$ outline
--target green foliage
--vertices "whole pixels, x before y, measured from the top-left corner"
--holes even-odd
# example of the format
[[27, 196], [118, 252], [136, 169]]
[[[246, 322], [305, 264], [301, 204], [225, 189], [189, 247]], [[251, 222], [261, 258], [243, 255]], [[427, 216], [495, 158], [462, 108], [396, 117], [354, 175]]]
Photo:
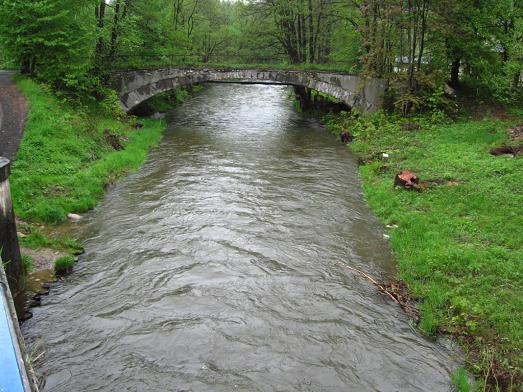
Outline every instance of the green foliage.
[[[383, 223], [399, 225], [391, 231], [391, 244], [399, 266], [400, 278], [407, 282], [412, 294], [419, 299], [422, 319], [419, 326], [426, 333], [444, 332], [462, 336], [475, 362], [471, 364], [471, 369], [483, 376], [494, 362], [498, 372], [521, 379], [523, 370], [520, 354], [523, 349], [523, 238], [520, 234], [523, 226], [523, 217], [520, 212], [523, 204], [522, 157], [512, 158], [496, 157], [489, 154], [490, 148], [507, 143], [506, 128], [514, 124], [495, 120], [446, 122], [441, 125], [433, 124], [430, 115], [404, 119], [397, 116], [388, 117], [381, 113], [375, 113], [368, 116], [344, 113], [327, 117], [327, 125], [333, 132], [350, 131], [356, 138], [351, 147], [366, 164], [360, 167], [365, 194], [371, 206]], [[393, 189], [394, 174], [406, 169], [415, 170], [427, 188], [422, 193]], [[419, 123], [419, 130], [401, 130], [406, 121]], [[388, 153], [390, 157], [387, 161], [380, 161], [381, 153]]]
[[33, 261], [31, 257], [27, 255], [22, 255], [21, 259], [22, 263], [22, 274], [23, 276], [27, 276], [31, 271], [33, 266]]
[[[136, 68], [170, 66], [253, 66], [362, 72], [366, 75], [387, 78], [394, 96], [390, 106], [407, 115], [417, 111], [437, 110], [433, 106], [446, 106], [445, 97], [440, 93], [449, 78], [455, 87], [464, 82], [478, 92], [485, 92], [503, 102], [514, 102], [523, 96], [523, 42], [523, 3], [510, 0], [486, 0], [481, 2], [444, 0], [414, 0], [407, 2], [399, 0], [368, 0], [352, 3], [317, 0], [262, 0], [253, 2], [209, 0], [115, 0], [110, 2], [95, 0], [47, 0], [28, 2], [13, 0], [0, 0], [0, 49], [0, 64], [7, 66], [19, 65], [23, 72], [29, 73], [50, 84], [54, 89], [84, 99], [88, 96], [105, 97], [105, 105], [115, 110], [113, 97], [104, 93], [102, 86], [108, 85], [114, 68]], [[448, 113], [448, 108], [438, 107], [439, 111]]]
[[[30, 221], [37, 221], [54, 224], [64, 222], [68, 212], [83, 212], [93, 208], [104, 193], [105, 188], [124, 174], [139, 167], [145, 158], [149, 148], [157, 143], [161, 135], [163, 123], [159, 121], [144, 120], [145, 127], [139, 130], [132, 129], [131, 125], [115, 118], [105, 112], [102, 105], [94, 104], [89, 108], [80, 110], [58, 100], [43, 87], [27, 79], [21, 79], [18, 84], [29, 100], [31, 109], [22, 142], [12, 169], [11, 182], [15, 211], [20, 218]], [[125, 150], [116, 151], [104, 140], [108, 130], [111, 134], [120, 135]]]
[[70, 255], [66, 255], [59, 258], [54, 261], [54, 270], [56, 275], [64, 275], [69, 273], [72, 271], [75, 261], [74, 257]]
[[26, 236], [19, 239], [21, 245], [32, 249], [49, 248], [74, 253], [83, 252], [83, 247], [75, 240], [70, 238], [64, 237], [56, 237], [51, 238], [43, 234], [34, 227], [31, 227], [31, 232]]
[[459, 367], [456, 371], [452, 373], [451, 378], [457, 392], [472, 392], [475, 390], [469, 383], [468, 376], [465, 369], [463, 367]]
[[52, 84], [57, 88], [75, 90], [86, 84], [90, 83], [92, 79], [88, 77], [87, 73], [91, 66], [91, 59], [94, 49], [94, 25], [85, 22], [91, 18], [92, 10], [88, 2], [77, 0], [53, 0], [29, 1], [1, 0], [0, 5], [0, 44], [8, 51], [8, 55], [20, 65], [22, 72], [34, 74], [40, 79]]

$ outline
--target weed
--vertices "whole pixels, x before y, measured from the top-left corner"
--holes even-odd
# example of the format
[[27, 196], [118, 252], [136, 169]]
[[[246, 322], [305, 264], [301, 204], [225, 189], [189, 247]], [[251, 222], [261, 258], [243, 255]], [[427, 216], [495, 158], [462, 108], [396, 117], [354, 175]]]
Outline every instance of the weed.
[[59, 258], [55, 260], [54, 265], [54, 270], [56, 275], [64, 275], [69, 273], [72, 271], [75, 261], [74, 257], [70, 255], [66, 255]]
[[28, 255], [23, 255], [21, 256], [22, 266], [22, 274], [23, 276], [27, 276], [31, 271], [33, 266], [33, 262], [32, 258]]
[[19, 239], [21, 245], [32, 249], [47, 248], [51, 248], [56, 250], [65, 251], [72, 253], [79, 253], [83, 251], [83, 247], [75, 240], [70, 238], [64, 237], [56, 237], [52, 238], [45, 235], [33, 227], [31, 227], [31, 232], [27, 235]]
[[466, 371], [463, 367], [459, 367], [458, 369], [454, 371], [451, 375], [451, 379], [455, 387], [457, 392], [472, 392], [476, 389], [474, 388], [469, 383], [469, 379]]

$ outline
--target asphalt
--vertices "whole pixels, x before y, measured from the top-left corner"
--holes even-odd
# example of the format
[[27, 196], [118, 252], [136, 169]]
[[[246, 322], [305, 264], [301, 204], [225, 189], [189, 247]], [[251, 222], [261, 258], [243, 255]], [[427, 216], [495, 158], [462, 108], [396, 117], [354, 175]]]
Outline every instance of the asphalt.
[[27, 102], [24, 96], [18, 89], [12, 79], [16, 72], [10, 71], [0, 71], [0, 156], [5, 157], [11, 160], [15, 158], [23, 133], [27, 117]]

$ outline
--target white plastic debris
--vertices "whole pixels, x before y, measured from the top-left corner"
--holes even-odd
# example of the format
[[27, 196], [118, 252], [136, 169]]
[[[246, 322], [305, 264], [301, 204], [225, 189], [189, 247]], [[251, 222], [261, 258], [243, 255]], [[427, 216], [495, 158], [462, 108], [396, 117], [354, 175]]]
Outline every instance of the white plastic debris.
[[72, 213], [68, 213], [67, 216], [70, 220], [74, 221], [78, 221], [82, 219], [82, 216], [77, 214]]

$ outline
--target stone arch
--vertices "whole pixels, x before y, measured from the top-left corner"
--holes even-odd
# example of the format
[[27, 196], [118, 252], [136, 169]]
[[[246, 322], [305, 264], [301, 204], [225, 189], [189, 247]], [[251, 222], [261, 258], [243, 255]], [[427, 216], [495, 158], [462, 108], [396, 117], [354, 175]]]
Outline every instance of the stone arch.
[[121, 71], [117, 73], [115, 80], [115, 87], [119, 93], [121, 107], [125, 112], [129, 112], [141, 103], [157, 94], [174, 89], [178, 87], [209, 82], [226, 82], [250, 84], [273, 84], [301, 86], [313, 89], [337, 98], [350, 107], [355, 107], [363, 111], [373, 111], [381, 107], [385, 85], [382, 80], [341, 73], [302, 71], [245, 69], [228, 70], [218, 69], [206, 69], [166, 68], [167, 69]]

